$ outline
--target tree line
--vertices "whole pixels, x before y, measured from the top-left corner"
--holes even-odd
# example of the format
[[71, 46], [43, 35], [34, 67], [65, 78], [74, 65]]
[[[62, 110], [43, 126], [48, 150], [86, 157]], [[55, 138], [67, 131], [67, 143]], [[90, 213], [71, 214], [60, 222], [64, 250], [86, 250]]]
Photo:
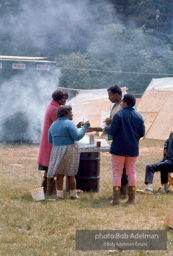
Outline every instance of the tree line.
[[[61, 69], [61, 77], [58, 85], [63, 87], [87, 89], [105, 88], [114, 83], [128, 87], [130, 92], [138, 94], [142, 93], [152, 78], [167, 77], [173, 75], [173, 46], [172, 19], [173, 4], [171, 0], [97, 0], [93, 1], [89, 0], [49, 0], [49, 4], [44, 0], [27, 0], [29, 1], [15, 0], [9, 1], [1, 0], [0, 5], [0, 13], [1, 21], [0, 34], [0, 55], [46, 56], [50, 60], [56, 60], [57, 68]], [[38, 19], [34, 18], [37, 14]]]

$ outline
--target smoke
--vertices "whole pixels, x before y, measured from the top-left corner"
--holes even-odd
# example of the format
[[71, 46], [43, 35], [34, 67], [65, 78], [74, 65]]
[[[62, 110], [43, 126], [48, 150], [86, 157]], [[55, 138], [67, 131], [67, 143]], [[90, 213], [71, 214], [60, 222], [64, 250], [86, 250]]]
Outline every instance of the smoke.
[[47, 105], [52, 99], [51, 94], [55, 90], [58, 83], [58, 78], [60, 75], [60, 71], [56, 70], [55, 74], [50, 74], [45, 76], [41, 73], [33, 69], [29, 69], [22, 74], [13, 76], [13, 78], [3, 83], [0, 88], [1, 103], [0, 110], [0, 141], [21, 141], [26, 140], [28, 141], [39, 142], [43, 124], [45, 110]]
[[28, 49], [24, 45], [37, 49], [42, 52], [47, 51], [51, 53], [50, 49], [56, 53], [56, 46], [63, 51], [83, 49], [86, 45], [94, 39], [96, 32], [101, 29], [101, 25], [110, 23], [113, 19], [113, 7], [104, 0], [97, 1], [83, 0], [64, 1], [62, 0], [33, 0], [23, 1], [23, 0], [18, 3], [17, 13], [13, 14], [9, 14], [0, 18], [0, 30], [1, 34], [7, 34], [10, 38], [8, 49], [14, 52], [18, 52], [21, 48], [26, 51]]
[[[108, 63], [112, 69], [121, 70], [134, 71], [134, 67], [138, 70], [147, 72], [147, 68], [151, 66], [151, 59], [153, 64], [153, 68], [160, 71], [165, 66], [161, 66], [160, 55], [154, 63], [153, 54], [146, 54], [146, 47], [152, 52], [154, 47], [150, 47], [153, 41], [150, 36], [151, 44], [146, 38], [141, 29], [139, 29], [132, 33], [127, 31], [126, 27], [122, 25], [112, 5], [105, 0], [36, 0], [18, 0], [18, 7], [14, 10], [7, 12], [0, 17], [0, 36], [6, 35], [8, 39], [8, 43], [1, 48], [1, 54], [5, 55], [32, 56], [35, 54], [38, 56], [45, 56], [49, 58], [55, 59], [61, 54], [65, 54], [78, 51], [87, 52], [88, 56], [95, 57], [101, 61], [108, 60], [111, 55], [114, 64]], [[0, 86], [0, 117], [1, 121], [0, 126], [0, 140], [4, 139], [17, 139], [19, 129], [25, 138], [32, 140], [39, 140], [43, 124], [45, 110], [48, 103], [51, 99], [51, 95], [58, 85], [58, 81], [61, 72], [43, 76], [39, 72], [32, 69], [27, 69], [20, 75], [16, 75], [9, 79], [7, 74], [6, 81], [4, 75], [4, 80]], [[121, 85], [119, 86], [129, 85], [130, 81], [120, 74], [119, 81], [116, 75], [112, 75], [112, 80]], [[140, 53], [140, 61], [139, 66], [135, 67], [136, 60]], [[156, 46], [154, 50], [162, 55], [160, 49]], [[105, 88], [105, 80], [101, 76], [100, 81], [103, 80]], [[131, 85], [135, 82], [136, 77], [132, 80]], [[109, 72], [107, 80], [111, 77]], [[141, 48], [145, 50], [140, 52]], [[132, 29], [136, 26], [132, 25]], [[165, 57], [165, 50], [163, 54]]]
[[[28, 1], [19, 0], [18, 5], [15, 11], [10, 9], [0, 17], [0, 36], [5, 35], [8, 40], [8, 44], [4, 45], [1, 50], [3, 55], [33, 56], [37, 51], [38, 55], [54, 58], [60, 53], [66, 53], [72, 51], [77, 51], [85, 48], [95, 37], [96, 32], [100, 30], [101, 24], [109, 23], [113, 16], [112, 13], [113, 8], [105, 1], [101, 1], [79, 0], [74, 1], [52, 0], [26, 0]], [[7, 73], [6, 77], [2, 80], [0, 87], [0, 141], [7, 140], [24, 140], [39, 141], [43, 125], [44, 115], [46, 107], [51, 99], [52, 92], [57, 88], [60, 75], [59, 71], [50, 74], [40, 73], [32, 68], [24, 70], [17, 74], [10, 77], [5, 68], [5, 63], [1, 71]], [[12, 71], [9, 71], [11, 76]]]

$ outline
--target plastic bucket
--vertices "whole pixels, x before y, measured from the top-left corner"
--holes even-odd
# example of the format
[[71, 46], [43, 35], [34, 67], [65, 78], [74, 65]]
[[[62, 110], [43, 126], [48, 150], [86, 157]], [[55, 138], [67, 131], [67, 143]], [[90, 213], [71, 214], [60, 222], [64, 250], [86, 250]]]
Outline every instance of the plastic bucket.
[[44, 194], [43, 187], [41, 187], [28, 191], [31, 193], [33, 200], [37, 201], [44, 200], [45, 200], [45, 195]]

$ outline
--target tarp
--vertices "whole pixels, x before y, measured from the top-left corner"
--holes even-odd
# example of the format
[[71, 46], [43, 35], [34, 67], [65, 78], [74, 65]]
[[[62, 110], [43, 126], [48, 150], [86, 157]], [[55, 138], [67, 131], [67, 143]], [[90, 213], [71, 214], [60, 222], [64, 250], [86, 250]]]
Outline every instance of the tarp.
[[145, 138], [153, 139], [166, 140], [169, 136], [170, 133], [173, 129], [173, 79], [172, 77], [170, 78], [166, 78], [152, 79], [150, 83], [144, 93], [138, 105], [138, 111], [143, 117], [145, 122], [146, 130]]

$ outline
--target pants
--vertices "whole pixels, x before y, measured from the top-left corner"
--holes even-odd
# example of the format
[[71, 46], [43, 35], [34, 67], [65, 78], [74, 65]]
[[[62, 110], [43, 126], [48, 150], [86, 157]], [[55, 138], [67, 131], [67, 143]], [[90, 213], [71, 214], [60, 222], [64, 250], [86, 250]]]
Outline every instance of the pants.
[[153, 183], [153, 181], [154, 173], [160, 171], [161, 173], [161, 183], [168, 183], [168, 172], [172, 172], [173, 170], [173, 161], [171, 160], [165, 160], [163, 161], [157, 162], [146, 166], [145, 183], [145, 184], [152, 183]]
[[128, 177], [126, 173], [126, 169], [124, 164], [123, 174], [122, 175], [121, 182], [121, 186], [128, 184]]
[[136, 186], [136, 163], [137, 157], [132, 157], [120, 156], [112, 154], [112, 162], [113, 180], [113, 186], [117, 186], [121, 187], [121, 179], [123, 171], [124, 166], [125, 164], [126, 172], [126, 173], [128, 177], [128, 185], [131, 186]]

